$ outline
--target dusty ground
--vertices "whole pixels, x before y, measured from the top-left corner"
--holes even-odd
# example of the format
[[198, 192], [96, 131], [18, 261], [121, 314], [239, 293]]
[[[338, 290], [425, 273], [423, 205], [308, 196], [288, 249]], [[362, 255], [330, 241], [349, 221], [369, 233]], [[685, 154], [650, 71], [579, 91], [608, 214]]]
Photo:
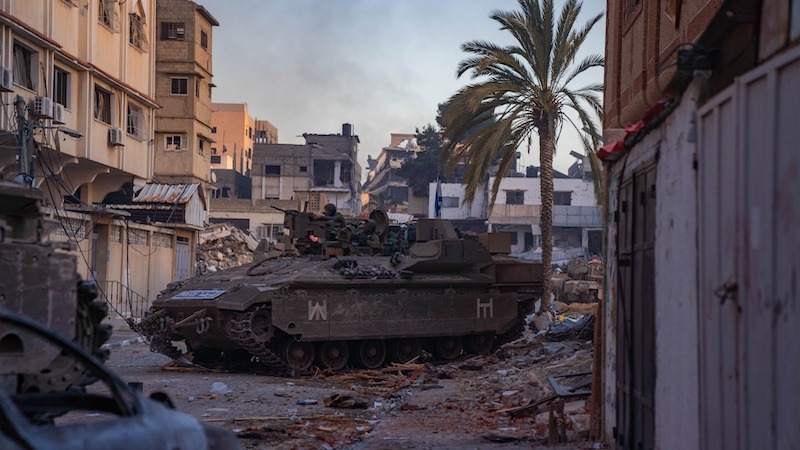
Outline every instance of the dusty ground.
[[[548, 375], [589, 371], [591, 363], [591, 342], [543, 343], [540, 338], [526, 337], [491, 356], [469, 357], [443, 365], [419, 364], [374, 371], [353, 371], [332, 375], [321, 374], [290, 379], [257, 374], [208, 372], [172, 366], [169, 358], [150, 352], [144, 343], [136, 343], [113, 349], [107, 364], [127, 381], [143, 382], [145, 394], [157, 391], [169, 393], [179, 410], [236, 432], [244, 448], [310, 449], [315, 448], [382, 449], [406, 448], [421, 449], [500, 449], [537, 448], [547, 443], [549, 414], [546, 406], [515, 412], [506, 410], [549, 397], [553, 392], [547, 380]], [[584, 399], [572, 399], [565, 405], [565, 415], [557, 417], [568, 443], [546, 448], [593, 448], [587, 440], [588, 414]], [[325, 407], [324, 399], [334, 394], [348, 395], [365, 402], [366, 409]], [[226, 394], [211, 394], [214, 382], [224, 383], [231, 392]]]

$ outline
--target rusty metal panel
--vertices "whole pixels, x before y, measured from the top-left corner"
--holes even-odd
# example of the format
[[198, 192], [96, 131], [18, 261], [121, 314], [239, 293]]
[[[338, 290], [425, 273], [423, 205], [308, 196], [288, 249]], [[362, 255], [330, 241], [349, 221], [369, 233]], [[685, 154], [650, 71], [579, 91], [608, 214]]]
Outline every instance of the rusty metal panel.
[[[776, 393], [775, 418], [776, 441], [775, 448], [790, 448], [800, 446], [800, 429], [797, 425], [800, 414], [800, 405], [796, 377], [800, 372], [800, 354], [797, 350], [797, 345], [800, 341], [800, 293], [797, 288], [800, 275], [800, 239], [798, 235], [800, 228], [800, 153], [797, 148], [800, 141], [800, 127], [797, 122], [800, 115], [800, 92], [800, 57], [790, 62], [777, 72], [777, 93], [796, 93], [792, 95], [779, 95], [777, 100], [775, 178], [776, 187], [774, 223], [775, 262], [774, 270], [775, 322], [775, 347], [788, 350], [776, 355], [774, 388]], [[795, 1], [793, 5], [796, 23], [800, 28], [800, 2]]]
[[800, 159], [796, 148], [800, 138], [798, 95], [800, 91], [800, 48], [795, 48], [741, 77], [736, 84], [713, 98], [699, 111], [700, 139], [698, 148], [699, 168], [699, 263], [700, 391], [702, 448], [793, 448], [800, 442], [798, 389], [795, 378], [800, 371], [800, 354], [795, 350], [800, 337], [797, 291], [800, 217]]

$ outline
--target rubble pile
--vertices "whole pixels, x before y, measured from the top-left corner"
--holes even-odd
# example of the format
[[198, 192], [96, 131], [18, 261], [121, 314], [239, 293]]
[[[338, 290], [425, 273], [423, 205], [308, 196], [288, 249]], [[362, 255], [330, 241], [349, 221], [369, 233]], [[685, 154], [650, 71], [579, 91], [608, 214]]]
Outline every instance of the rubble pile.
[[557, 269], [552, 279], [553, 291], [557, 300], [567, 304], [576, 303], [593, 303], [598, 301], [603, 276], [602, 265], [601, 261], [596, 259], [589, 261], [582, 258], [574, 258], [566, 265]]
[[200, 275], [228, 268], [241, 266], [252, 262], [252, 254], [259, 242], [246, 232], [229, 223], [212, 224], [200, 233], [196, 259], [196, 274]]

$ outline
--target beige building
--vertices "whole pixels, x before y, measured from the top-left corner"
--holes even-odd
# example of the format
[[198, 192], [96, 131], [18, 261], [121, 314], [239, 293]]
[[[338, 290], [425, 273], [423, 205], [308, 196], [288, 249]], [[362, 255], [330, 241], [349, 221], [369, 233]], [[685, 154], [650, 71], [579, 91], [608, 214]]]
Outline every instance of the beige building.
[[154, 176], [157, 181], [163, 183], [200, 183], [207, 192], [210, 187], [211, 178], [210, 157], [214, 140], [211, 133], [212, 59], [212, 28], [220, 24], [204, 7], [189, 0], [159, 0], [157, 4], [157, 16], [155, 44], [156, 83], [155, 96], [162, 108], [156, 112], [154, 147], [155, 153]]
[[[4, 104], [13, 105], [0, 111], [0, 178], [26, 180], [46, 195], [49, 213], [60, 226], [49, 235], [52, 241], [71, 241], [82, 278], [97, 280], [102, 293], [112, 302], [126, 298], [143, 300], [133, 308], [139, 312], [167, 283], [191, 275], [195, 232], [188, 228], [138, 224], [129, 220], [129, 214], [109, 207], [110, 199], [132, 199], [134, 190], [143, 186], [153, 176], [155, 113], [159, 106], [155, 99], [155, 80], [156, 4], [154, 0], [7, 0], [0, 3], [0, 95]], [[22, 148], [16, 139], [22, 128], [31, 137]], [[35, 161], [32, 165], [17, 165], [18, 154], [25, 161]]]
[[249, 178], [252, 167], [252, 152], [254, 143], [277, 143], [278, 137], [278, 130], [266, 120], [256, 120], [250, 115], [248, 105], [244, 103], [212, 103], [212, 132], [215, 142], [211, 149], [211, 167], [215, 170], [233, 170]]

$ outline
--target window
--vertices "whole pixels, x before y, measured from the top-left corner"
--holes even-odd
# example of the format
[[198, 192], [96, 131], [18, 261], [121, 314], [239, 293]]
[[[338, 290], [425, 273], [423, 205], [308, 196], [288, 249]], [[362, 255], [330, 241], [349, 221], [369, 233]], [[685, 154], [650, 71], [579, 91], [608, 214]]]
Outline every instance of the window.
[[145, 28], [145, 19], [136, 13], [131, 13], [129, 16], [129, 25], [130, 31], [129, 42], [136, 48], [143, 51], [147, 49], [147, 36]]
[[99, 22], [114, 31], [118, 31], [118, 17], [116, 7], [116, 0], [99, 0]]
[[185, 36], [185, 24], [181, 22], [161, 22], [161, 40], [176, 40], [183, 41]]
[[208, 48], [208, 34], [204, 31], [201, 30], [200, 35], [200, 44], [202, 48], [207, 50]]
[[251, 138], [253, 137], [253, 131], [252, 127], [248, 127], [248, 137]]
[[146, 138], [146, 130], [144, 112], [142, 108], [129, 102], [127, 108], [127, 134], [140, 140]]
[[518, 233], [516, 232], [507, 232], [507, 233], [509, 236], [510, 245], [516, 245], [518, 242]]
[[112, 122], [112, 94], [108, 91], [97, 85], [95, 85], [94, 104], [94, 118], [102, 122], [110, 125]]
[[70, 73], [54, 66], [53, 85], [53, 101], [64, 106], [65, 108], [69, 108], [70, 98]]
[[200, 155], [204, 155], [204, 141], [201, 139], [199, 139], [199, 145], [198, 152]]
[[217, 132], [217, 128], [216, 127], [212, 127], [211, 129], [211, 133], [214, 134], [218, 133]]
[[15, 41], [13, 48], [14, 69], [13, 78], [13, 82], [18, 85], [31, 90], [36, 90], [38, 82], [38, 53], [16, 42]]
[[183, 135], [167, 135], [165, 138], [165, 149], [168, 151], [174, 151], [185, 150], [186, 140]]
[[216, 147], [212, 147], [211, 149], [211, 153], [212, 155], [216, 155], [217, 153], [217, 149]]
[[554, 205], [571, 205], [571, 197], [572, 193], [569, 191], [557, 191], [553, 193]]
[[510, 190], [506, 192], [506, 204], [513, 205], [524, 205], [524, 195], [525, 191], [521, 190]]
[[442, 207], [445, 208], [457, 208], [460, 206], [458, 197], [442, 197]]
[[200, 96], [200, 80], [198, 79], [195, 84], [195, 94], [198, 99]]
[[[210, 158], [211, 165], [212, 164], [220, 164], [221, 162], [221, 156], [219, 155], [214, 155], [212, 154]], [[214, 150], [213, 148], [212, 151]]]
[[308, 167], [306, 166], [300, 166], [299, 168], [299, 172], [303, 173], [307, 173], [308, 171]]
[[280, 175], [281, 173], [281, 166], [267, 165], [265, 166], [264, 167], [264, 174], [267, 175]]
[[188, 95], [188, 78], [171, 78], [171, 95]]

